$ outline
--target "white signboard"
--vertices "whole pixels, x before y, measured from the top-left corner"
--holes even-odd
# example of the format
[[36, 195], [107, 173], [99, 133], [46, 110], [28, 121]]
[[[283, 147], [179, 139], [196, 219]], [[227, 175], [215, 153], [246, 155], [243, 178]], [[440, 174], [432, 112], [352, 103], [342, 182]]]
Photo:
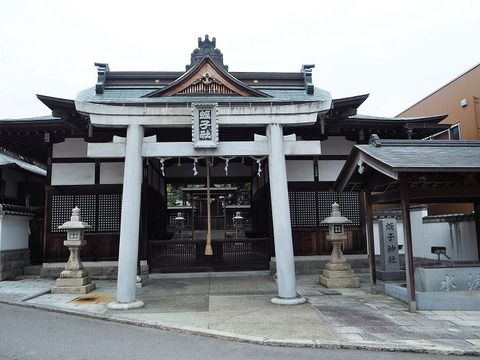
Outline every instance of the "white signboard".
[[397, 224], [395, 218], [379, 219], [378, 221], [380, 240], [381, 262], [381, 270], [386, 271], [400, 271], [399, 251], [398, 247], [397, 228]]
[[192, 136], [193, 146], [196, 148], [216, 148], [218, 144], [218, 128], [216, 120], [217, 120], [217, 104], [194, 104], [192, 107]]

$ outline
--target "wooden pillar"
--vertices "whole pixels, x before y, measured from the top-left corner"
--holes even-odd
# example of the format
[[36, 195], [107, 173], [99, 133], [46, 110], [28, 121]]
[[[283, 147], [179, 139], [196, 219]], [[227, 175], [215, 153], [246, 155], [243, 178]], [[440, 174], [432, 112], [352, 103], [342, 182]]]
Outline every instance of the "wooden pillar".
[[51, 213], [52, 209], [50, 200], [51, 198], [51, 188], [49, 184], [45, 186], [45, 193], [44, 216], [44, 223], [42, 233], [41, 235], [42, 239], [42, 254], [41, 258], [42, 264], [48, 261], [46, 254], [47, 248], [47, 234], [49, 233], [51, 220]]
[[402, 209], [405, 255], [406, 278], [407, 282], [407, 296], [409, 311], [412, 312], [416, 312], [416, 303], [415, 284], [414, 271], [412, 234], [411, 233], [410, 208], [408, 189], [408, 185], [403, 174], [400, 177], [400, 188]]
[[374, 240], [373, 219], [371, 199], [371, 191], [363, 191], [361, 194], [361, 199], [364, 211], [365, 217], [365, 226], [363, 231], [366, 236], [367, 242], [367, 248], [369, 263], [370, 280], [371, 290], [373, 293], [376, 292], [376, 268], [375, 253]]
[[478, 201], [474, 202], [474, 214], [476, 230], [477, 247], [478, 255], [478, 260], [480, 260], [480, 201], [476, 200]]

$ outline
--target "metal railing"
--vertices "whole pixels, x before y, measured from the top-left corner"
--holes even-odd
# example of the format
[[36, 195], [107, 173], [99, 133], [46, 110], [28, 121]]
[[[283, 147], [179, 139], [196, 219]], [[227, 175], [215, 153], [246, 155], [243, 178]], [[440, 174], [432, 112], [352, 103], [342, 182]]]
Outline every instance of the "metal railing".
[[150, 264], [152, 271], [170, 272], [193, 271], [206, 271], [261, 270], [268, 269], [270, 257], [270, 238], [242, 238], [238, 239], [225, 239], [212, 241], [213, 255], [209, 256], [204, 255], [206, 240], [153, 240], [149, 241]]

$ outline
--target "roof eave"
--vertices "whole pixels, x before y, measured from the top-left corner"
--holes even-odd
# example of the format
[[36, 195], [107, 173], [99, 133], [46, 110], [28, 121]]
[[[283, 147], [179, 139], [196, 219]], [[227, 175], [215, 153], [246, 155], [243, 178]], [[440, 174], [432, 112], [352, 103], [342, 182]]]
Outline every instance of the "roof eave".
[[36, 94], [37, 98], [49, 108], [53, 111], [59, 108], [62, 108], [71, 110], [75, 110], [75, 104], [74, 100], [67, 99], [54, 97], [44, 95]]

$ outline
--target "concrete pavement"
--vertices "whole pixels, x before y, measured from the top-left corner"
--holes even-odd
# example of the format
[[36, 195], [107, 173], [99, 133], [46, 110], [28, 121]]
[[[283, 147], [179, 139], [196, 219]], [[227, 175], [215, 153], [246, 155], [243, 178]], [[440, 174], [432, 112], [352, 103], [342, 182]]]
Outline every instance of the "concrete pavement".
[[480, 355], [480, 311], [420, 311], [416, 313], [409, 313], [405, 304], [382, 294], [371, 294], [366, 276], [361, 275], [361, 289], [327, 289], [320, 285], [316, 275], [301, 275], [297, 276], [298, 292], [309, 300], [306, 304], [291, 306], [271, 305], [270, 298], [276, 295], [276, 285], [272, 276], [265, 273], [254, 273], [230, 274], [226, 277], [212, 272], [211, 274], [197, 274], [153, 275], [137, 293], [137, 298], [145, 302], [145, 308], [130, 310], [108, 310], [106, 304], [115, 299], [115, 281], [97, 280], [97, 288], [94, 292], [84, 295], [49, 294], [48, 290], [55, 284], [51, 279], [28, 278], [21, 280], [0, 282], [0, 301], [34, 307], [150, 327], [154, 327], [214, 337], [271, 345], [334, 348], [346, 348], [453, 354]]

